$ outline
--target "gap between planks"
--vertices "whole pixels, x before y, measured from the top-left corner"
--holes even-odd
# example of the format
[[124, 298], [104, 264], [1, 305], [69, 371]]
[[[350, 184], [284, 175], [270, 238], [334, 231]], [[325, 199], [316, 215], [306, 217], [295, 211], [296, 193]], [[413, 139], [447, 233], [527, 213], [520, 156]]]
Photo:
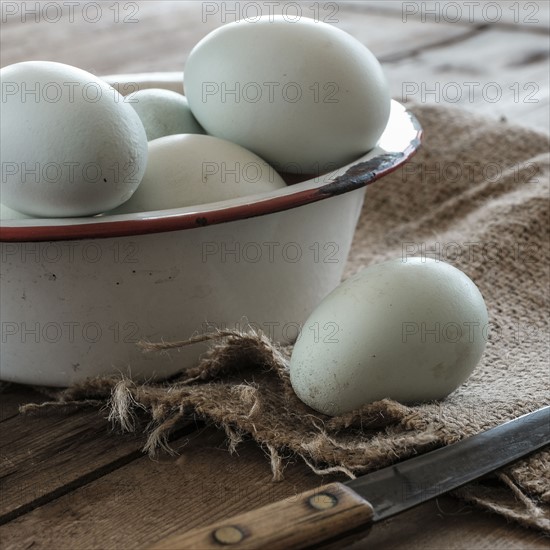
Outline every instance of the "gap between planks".
[[[471, 2], [472, 14], [466, 3], [458, 13], [456, 0], [421, 1], [407, 2], [392, 0], [369, 0], [365, 1], [339, 0], [338, 5], [345, 11], [370, 14], [398, 18], [404, 23], [412, 21], [442, 25], [459, 25], [465, 27], [476, 25], [485, 25], [504, 30], [520, 30], [524, 32], [547, 35], [549, 30], [550, 8], [547, 1], [531, 1], [523, 4], [514, 0], [507, 0], [491, 1], [491, 4], [499, 5], [502, 15], [499, 21], [492, 21], [493, 16], [484, 19], [481, 12], [482, 2]], [[404, 10], [406, 6], [408, 10], [416, 8], [416, 13]], [[460, 17], [455, 22], [455, 16], [460, 13]], [[441, 20], [436, 21], [437, 14]]]
[[407, 50], [397, 53], [378, 56], [378, 60], [382, 63], [392, 63], [416, 57], [424, 52], [461, 43], [466, 41], [475, 36], [489, 29], [491, 25], [478, 25], [470, 30], [466, 31], [462, 34], [424, 44], [415, 48]]
[[[35, 414], [10, 416], [0, 423], [1, 440], [0, 507], [0, 525], [12, 520], [71, 492], [143, 456], [142, 450], [144, 438], [141, 434], [118, 434], [109, 429], [109, 423], [95, 410], [67, 414], [42, 411]], [[171, 439], [176, 439], [195, 430], [197, 425], [194, 420], [190, 420], [172, 433]], [[20, 386], [20, 392], [12, 398], [10, 409], [18, 403], [28, 402], [29, 392]]]
[[[231, 456], [225, 448], [224, 433], [209, 427], [173, 444], [182, 452], [177, 459], [162, 457], [153, 462], [143, 457], [101, 478], [4, 526], [0, 531], [5, 550], [31, 547], [35, 550], [64, 549], [146, 548], [165, 536], [207, 524], [269, 503], [335, 480], [334, 476], [318, 477], [299, 461], [288, 465], [283, 483], [272, 483], [268, 459], [253, 441], [246, 441], [239, 446], [237, 456]], [[516, 524], [509, 524], [500, 516], [484, 512], [449, 497], [443, 497], [373, 526], [367, 538], [351, 548], [358, 550], [368, 547], [414, 550], [442, 548], [457, 550], [467, 548], [485, 549], [546, 548], [544, 539], [538, 532], [525, 529]]]

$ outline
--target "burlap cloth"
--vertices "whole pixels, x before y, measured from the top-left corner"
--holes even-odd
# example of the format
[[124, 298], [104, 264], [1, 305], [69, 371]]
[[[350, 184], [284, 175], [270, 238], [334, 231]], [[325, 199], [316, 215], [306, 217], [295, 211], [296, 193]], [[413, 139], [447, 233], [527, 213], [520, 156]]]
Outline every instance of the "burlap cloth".
[[[469, 380], [442, 402], [409, 407], [386, 399], [341, 417], [325, 417], [301, 403], [291, 389], [286, 368], [289, 349], [277, 349], [263, 335], [222, 333], [196, 368], [162, 384], [140, 386], [127, 379], [97, 379], [58, 394], [58, 406], [110, 404], [110, 418], [126, 429], [148, 429], [147, 452], [166, 445], [169, 433], [194, 415], [226, 430], [231, 450], [245, 437], [252, 437], [268, 452], [275, 481], [284, 475], [285, 457], [299, 455], [316, 473], [362, 474], [494, 426], [549, 403], [548, 291], [549, 285], [549, 169], [548, 138], [528, 129], [511, 126], [504, 121], [490, 121], [459, 110], [428, 106], [412, 106], [424, 129], [424, 147], [408, 165], [369, 187], [346, 271], [346, 277], [371, 264], [402, 256], [403, 251], [416, 255], [424, 253], [456, 265], [470, 276], [479, 287], [487, 303], [491, 322], [491, 335], [483, 359]], [[491, 479], [470, 484], [453, 494], [526, 525], [550, 533], [550, 453], [547, 449], [504, 469]], [[31, 412], [36, 406], [29, 405], [23, 409]]]

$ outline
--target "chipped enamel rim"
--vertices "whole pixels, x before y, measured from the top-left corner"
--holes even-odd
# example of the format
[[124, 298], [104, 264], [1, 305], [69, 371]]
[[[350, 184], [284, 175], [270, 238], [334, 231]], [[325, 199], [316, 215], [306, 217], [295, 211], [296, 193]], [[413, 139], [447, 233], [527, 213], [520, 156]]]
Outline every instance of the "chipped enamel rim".
[[[270, 192], [202, 205], [154, 211], [113, 215], [104, 214], [92, 217], [76, 218], [38, 218], [1, 220], [0, 241], [11, 242], [50, 241], [118, 237], [189, 229], [265, 215], [302, 206], [355, 190], [370, 184], [400, 167], [414, 155], [421, 143], [422, 129], [417, 119], [400, 104], [392, 99], [390, 119], [384, 132], [375, 148], [356, 160], [332, 172]], [[153, 73], [149, 75], [131, 75], [104, 77], [119, 88], [125, 83], [138, 83], [139, 88], [161, 87], [178, 90], [182, 83], [181, 73]]]

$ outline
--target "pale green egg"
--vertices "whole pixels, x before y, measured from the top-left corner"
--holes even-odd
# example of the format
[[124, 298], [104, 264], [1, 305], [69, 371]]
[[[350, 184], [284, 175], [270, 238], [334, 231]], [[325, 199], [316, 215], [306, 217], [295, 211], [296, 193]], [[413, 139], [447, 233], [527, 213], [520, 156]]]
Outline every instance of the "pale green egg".
[[292, 353], [290, 368], [291, 383], [299, 398], [317, 411], [331, 415], [341, 414], [381, 399], [388, 398], [405, 403], [423, 402], [442, 399], [467, 380], [482, 356], [487, 341], [488, 313], [481, 293], [468, 276], [449, 264], [429, 258], [406, 258], [370, 266], [343, 283], [323, 300], [306, 321]]

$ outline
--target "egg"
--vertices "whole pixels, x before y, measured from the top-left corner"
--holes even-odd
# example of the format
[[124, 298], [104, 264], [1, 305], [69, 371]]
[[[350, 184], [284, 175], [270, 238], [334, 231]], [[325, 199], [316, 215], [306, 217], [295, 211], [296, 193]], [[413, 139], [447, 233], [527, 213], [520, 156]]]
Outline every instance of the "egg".
[[141, 184], [130, 200], [111, 213], [114, 214], [165, 209], [209, 203], [275, 190], [286, 186], [285, 182], [277, 172], [262, 159], [239, 145], [211, 136], [195, 134], [181, 134], [162, 137], [149, 143], [149, 159], [145, 175]]
[[314, 174], [327, 171], [350, 162], [375, 146], [387, 123], [390, 111], [390, 96], [388, 84], [378, 61], [368, 48], [346, 32], [328, 24], [307, 18], [292, 22], [280, 16], [266, 15], [254, 21], [244, 20], [230, 23], [211, 32], [193, 48], [184, 67], [184, 88], [193, 114], [209, 134], [233, 141], [251, 150], [269, 162], [280, 172]]
[[125, 97], [125, 101], [131, 105], [138, 114], [144, 126], [149, 141], [168, 135], [191, 133], [205, 134], [205, 132], [196, 120], [191, 111], [186, 97], [174, 91], [163, 89], [144, 89], [131, 93]]
[[415, 403], [442, 399], [454, 390], [468, 378], [481, 358], [487, 341], [488, 315], [482, 295], [470, 278], [458, 269], [449, 264], [424, 257], [395, 260], [371, 266], [344, 282], [325, 298], [305, 322], [292, 353], [290, 364], [291, 384], [299, 398], [315, 410], [330, 415], [338, 415], [383, 398], [389, 398], [405, 403]]
[[0, 152], [2, 161], [1, 198], [5, 206], [28, 215], [43, 217], [64, 217], [92, 215], [112, 209], [129, 199], [139, 184], [145, 171], [147, 156], [147, 138], [139, 116], [117, 91], [100, 79], [85, 71], [65, 64], [42, 61], [28, 61], [7, 66], [0, 71], [2, 87]]

